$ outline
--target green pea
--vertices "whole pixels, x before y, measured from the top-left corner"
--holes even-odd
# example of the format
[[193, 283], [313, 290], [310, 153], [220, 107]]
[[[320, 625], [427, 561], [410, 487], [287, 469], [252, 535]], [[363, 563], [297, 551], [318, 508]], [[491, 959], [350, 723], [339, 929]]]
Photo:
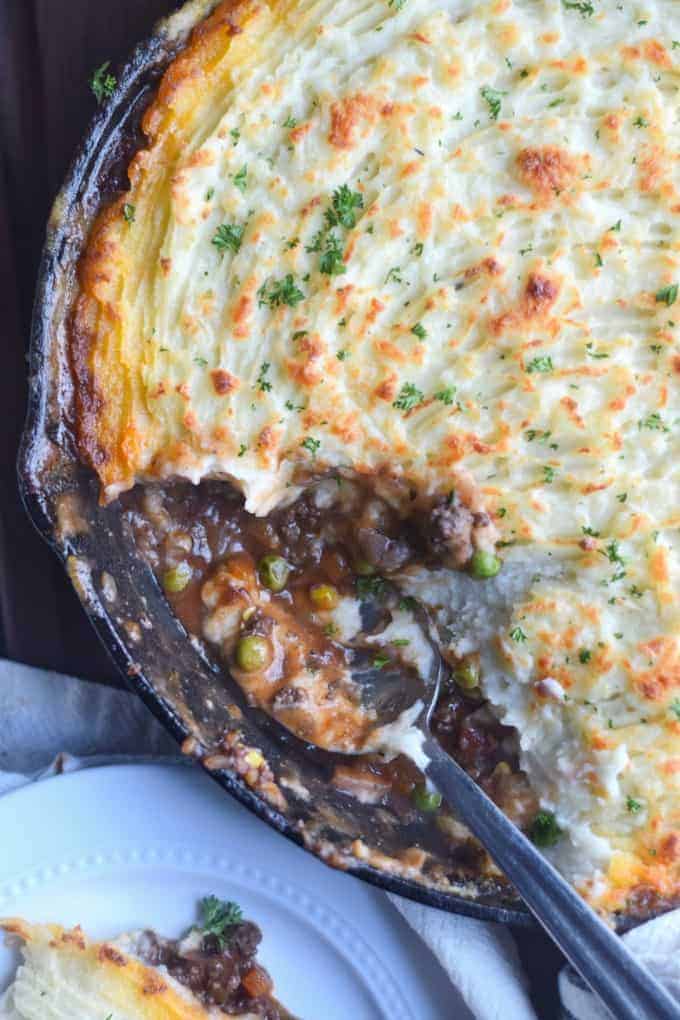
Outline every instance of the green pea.
[[556, 844], [562, 835], [562, 831], [557, 822], [553, 813], [546, 811], [540, 811], [533, 820], [529, 829], [529, 835], [532, 841], [539, 847], [550, 847]]
[[236, 647], [236, 662], [239, 668], [245, 672], [255, 672], [265, 669], [272, 661], [272, 652], [270, 644], [265, 638], [254, 635], [241, 637]]
[[437, 811], [441, 805], [442, 801], [442, 795], [436, 791], [430, 791], [424, 784], [420, 784], [413, 789], [412, 794], [412, 799], [417, 808], [422, 811], [428, 813], [433, 813]]
[[311, 587], [309, 594], [312, 602], [316, 608], [322, 611], [328, 611], [333, 609], [338, 605], [339, 599], [339, 594], [337, 590], [333, 585], [325, 584], [319, 584]]
[[259, 567], [259, 575], [263, 584], [273, 592], [280, 592], [285, 588], [290, 572], [290, 568], [288, 564], [282, 557], [272, 554], [264, 557], [260, 560]]
[[490, 578], [496, 576], [499, 572], [503, 562], [493, 553], [482, 550], [476, 550], [473, 555], [470, 565], [471, 574], [478, 578]]
[[192, 576], [192, 568], [187, 562], [182, 562], [173, 568], [167, 570], [164, 574], [162, 580], [163, 586], [166, 592], [174, 594], [182, 592], [186, 588], [190, 581]]
[[466, 690], [471, 690], [479, 686], [480, 673], [479, 666], [475, 659], [469, 658], [461, 661], [460, 665], [454, 670], [454, 678], [458, 686]]

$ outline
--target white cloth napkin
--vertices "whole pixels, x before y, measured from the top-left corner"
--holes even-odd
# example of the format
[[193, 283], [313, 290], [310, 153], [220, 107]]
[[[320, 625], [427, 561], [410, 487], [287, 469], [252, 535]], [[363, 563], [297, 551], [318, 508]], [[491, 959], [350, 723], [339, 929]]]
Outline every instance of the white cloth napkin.
[[[0, 794], [47, 775], [112, 761], [177, 758], [177, 746], [138, 699], [127, 693], [0, 659]], [[536, 1020], [513, 938], [504, 927], [450, 914], [393, 896], [389, 897], [398, 910], [431, 949], [478, 1020]], [[625, 936], [627, 943], [680, 1001], [680, 910], [638, 928]], [[566, 1020], [611, 1020], [573, 972], [566, 968], [560, 976], [560, 993]]]

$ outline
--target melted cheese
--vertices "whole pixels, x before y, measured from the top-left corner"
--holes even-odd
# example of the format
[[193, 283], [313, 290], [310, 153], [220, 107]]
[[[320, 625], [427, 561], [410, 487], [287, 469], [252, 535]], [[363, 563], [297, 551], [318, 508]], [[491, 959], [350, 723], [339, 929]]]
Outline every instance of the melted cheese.
[[569, 829], [594, 835], [577, 846], [584, 863], [605, 871], [608, 905], [619, 905], [637, 885], [677, 894], [680, 851], [677, 784], [680, 771], [680, 354], [679, 164], [680, 6], [675, 0], [568, 5], [558, 0], [471, 2], [356, 0], [268, 3], [221, 4], [169, 71], [144, 122], [150, 145], [131, 165], [131, 190], [99, 219], [84, 260], [73, 337], [80, 446], [99, 475], [108, 500], [140, 478], [218, 475], [241, 487], [250, 510], [261, 515], [288, 497], [301, 475], [339, 469], [402, 476], [422, 492], [446, 492], [464, 475], [518, 553], [562, 566], [522, 592], [495, 639], [496, 665], [489, 671], [488, 694], [522, 736], [524, 762], [539, 793]]

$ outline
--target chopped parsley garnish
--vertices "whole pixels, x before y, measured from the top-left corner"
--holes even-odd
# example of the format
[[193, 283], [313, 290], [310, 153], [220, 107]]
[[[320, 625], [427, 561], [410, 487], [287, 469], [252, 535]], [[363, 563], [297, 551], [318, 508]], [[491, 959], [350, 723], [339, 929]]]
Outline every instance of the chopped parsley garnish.
[[622, 224], [622, 222], [620, 218], [613, 226], [609, 228], [610, 233], [611, 232], [620, 232]]
[[586, 345], [586, 352], [588, 356], [594, 359], [606, 359], [610, 357], [608, 353], [595, 350], [592, 342], [588, 342]]
[[420, 339], [424, 339], [427, 335], [427, 331], [420, 321], [412, 327], [411, 332]]
[[616, 498], [618, 502], [622, 503], [622, 504], [626, 502], [627, 498], [627, 492], [623, 492], [625, 493], [621, 493], [617, 494]]
[[388, 656], [380, 655], [376, 655], [372, 661], [373, 668], [380, 670], [391, 661]]
[[517, 626], [510, 631], [510, 638], [516, 643], [525, 643], [527, 640], [527, 636], [521, 627]]
[[232, 141], [233, 145], [236, 146], [240, 139], [240, 131], [238, 128], [234, 128], [229, 131]]
[[136, 208], [135, 205], [126, 202], [123, 206], [123, 216], [126, 222], [130, 224], [134, 223], [135, 221]]
[[361, 600], [365, 601], [371, 598], [381, 599], [385, 594], [387, 582], [383, 578], [378, 575], [364, 577], [359, 577], [356, 582], [356, 586], [357, 594]]
[[421, 241], [415, 244], [413, 250], [413, 254], [418, 257], [422, 256], [424, 249], [424, 245]]
[[206, 202], [210, 202], [214, 197], [215, 193], [215, 189], [214, 187], [210, 187], [206, 192], [205, 199]]
[[211, 243], [223, 254], [227, 249], [236, 254], [240, 249], [245, 228], [245, 225], [229, 224], [221, 224], [218, 227]]
[[539, 442], [546, 442], [552, 434], [551, 431], [542, 431], [534, 429], [528, 429], [525, 433], [525, 438], [529, 443], [538, 437]]
[[627, 810], [631, 813], [637, 813], [642, 810], [643, 804], [639, 801], [630, 796], [627, 796], [626, 801]]
[[95, 97], [98, 104], [101, 105], [104, 101], [112, 96], [115, 91], [117, 84], [117, 80], [115, 76], [109, 73], [110, 61], [107, 61], [94, 71], [90, 83], [91, 90]]
[[303, 337], [308, 335], [308, 330], [299, 330], [294, 332], [292, 336], [292, 341], [295, 342]]
[[198, 356], [193, 359], [194, 363], [201, 367], [207, 367], [208, 363], [207, 359]]
[[497, 90], [487, 85], [480, 88], [481, 95], [486, 102], [489, 108], [491, 119], [497, 120], [501, 110], [502, 98], [508, 94], [504, 91]]
[[314, 458], [321, 446], [321, 441], [309, 436], [302, 441], [300, 445], [310, 453]]
[[581, 14], [584, 17], [591, 17], [594, 13], [594, 8], [590, 0], [562, 0], [564, 6], [566, 10], [574, 10]]
[[456, 391], [456, 387], [448, 387], [439, 391], [434, 394], [434, 399], [440, 401], [449, 407], [454, 403], [454, 399]]
[[408, 382], [404, 383], [397, 398], [392, 405], [396, 409], [408, 412], [423, 402], [424, 398], [423, 392], [416, 387], [413, 383]]
[[677, 299], [678, 295], [679, 286], [677, 283], [669, 285], [658, 290], [655, 295], [655, 299], [657, 303], [664, 303], [669, 307], [673, 305]]
[[247, 450], [247, 447], [244, 443], [240, 444], [238, 456], [239, 458], [244, 456]]
[[339, 240], [334, 231], [331, 230], [326, 237], [325, 248], [320, 260], [319, 265], [320, 272], [327, 275], [339, 275], [347, 271], [343, 259], [344, 252]]
[[533, 251], [533, 246], [534, 245], [530, 244], [528, 246], [522, 249], [519, 249], [519, 253], [522, 257], [529, 253]]
[[297, 126], [298, 122], [292, 115], [289, 115], [283, 123], [283, 128], [293, 129]]
[[247, 179], [248, 168], [245, 164], [232, 178], [234, 184], [241, 192], [245, 192], [248, 186]]
[[652, 412], [645, 418], [638, 421], [638, 426], [640, 430], [645, 429], [653, 431], [660, 431], [667, 432], [671, 430], [665, 424], [659, 412]]
[[392, 282], [399, 283], [403, 282], [401, 275], [401, 267], [397, 266], [393, 266], [388, 272], [385, 279], [385, 283]]
[[410, 639], [400, 638], [402, 639], [393, 639], [391, 642], [392, 645], [396, 647], [405, 647], [410, 645]]
[[649, 123], [644, 116], [640, 115], [633, 122], [634, 126], [640, 128], [644, 128], [649, 126]]
[[556, 474], [556, 470], [550, 465], [544, 465], [543, 468], [543, 481], [548, 484], [553, 482]]
[[651, 344], [650, 346], [649, 344], [649, 349], [655, 354], [660, 354], [662, 350], [662, 345], [660, 344]]
[[232, 901], [223, 901], [212, 895], [201, 899], [200, 904], [203, 919], [197, 929], [205, 936], [209, 935], [216, 938], [221, 948], [227, 943], [231, 934], [230, 930], [242, 922], [243, 916], [241, 908]]
[[547, 373], [553, 371], [554, 368], [551, 356], [537, 356], [527, 365], [526, 369], [527, 373], [531, 374], [536, 372], [541, 373]]
[[340, 224], [347, 229], [353, 229], [356, 225], [356, 209], [363, 209], [364, 202], [363, 195], [359, 192], [351, 190], [348, 185], [344, 184], [332, 194], [332, 205], [325, 213], [326, 222], [329, 228]]
[[278, 307], [284, 304], [294, 308], [300, 301], [304, 300], [305, 294], [296, 286], [293, 274], [287, 274], [283, 279], [279, 280], [266, 281], [258, 291], [258, 302], [260, 306], [267, 305], [271, 308]]
[[590, 537], [599, 538], [601, 533], [595, 530], [589, 526], [582, 526], [581, 530], [583, 534]]
[[540, 811], [534, 818], [529, 829], [529, 835], [533, 843], [537, 846], [543, 848], [550, 847], [556, 844], [562, 835], [562, 831], [558, 825], [553, 812]]
[[594, 253], [594, 258], [596, 267], [602, 267], [604, 263], [602, 257], [599, 252], [595, 252], [597, 253]]
[[323, 237], [323, 231], [318, 231], [312, 239], [310, 244], [305, 246], [306, 253], [316, 253], [322, 251]]
[[260, 392], [268, 392], [272, 390], [272, 385], [266, 378], [270, 368], [271, 367], [269, 362], [263, 362], [260, 368], [257, 380], [255, 385]]
[[582, 647], [579, 651], [579, 661], [583, 664], [587, 663], [592, 659], [592, 654], [590, 650]]
[[614, 539], [612, 539], [605, 548], [605, 554], [611, 563], [625, 564], [625, 561], [621, 555], [618, 542]]
[[406, 2], [406, 0], [388, 0], [388, 6], [398, 11], [402, 9]]
[[670, 710], [680, 722], [680, 698], [676, 698], [670, 703], [669, 708]]
[[339, 361], [343, 361], [347, 360], [350, 356], [350, 352], [345, 349], [342, 349], [337, 352], [336, 356]]

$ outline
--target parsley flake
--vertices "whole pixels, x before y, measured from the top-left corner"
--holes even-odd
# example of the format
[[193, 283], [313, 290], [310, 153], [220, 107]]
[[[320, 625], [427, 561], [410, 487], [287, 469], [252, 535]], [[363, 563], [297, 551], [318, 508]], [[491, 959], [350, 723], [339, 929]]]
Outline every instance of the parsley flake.
[[664, 287], [658, 290], [655, 295], [655, 299], [657, 303], [664, 303], [669, 307], [673, 305], [677, 299], [678, 295], [679, 285], [676, 283]]
[[513, 628], [509, 633], [510, 638], [516, 643], [525, 643], [527, 640], [527, 636], [521, 627], [517, 626], [518, 627]]
[[260, 368], [258, 376], [255, 385], [260, 392], [268, 392], [272, 390], [272, 385], [266, 378], [271, 366], [269, 362], [263, 362]]
[[526, 368], [527, 373], [547, 373], [553, 371], [554, 365], [550, 356], [538, 356], [533, 358]]
[[356, 209], [363, 209], [364, 203], [363, 195], [357, 191], [352, 191], [347, 184], [343, 184], [340, 188], [333, 192], [332, 199], [332, 206], [326, 210], [325, 216], [328, 227], [341, 225], [347, 229], [353, 229], [356, 225]]
[[314, 458], [321, 446], [321, 441], [309, 436], [302, 441], [300, 445], [310, 453]]
[[287, 274], [283, 279], [267, 281], [261, 286], [257, 293], [259, 306], [267, 305], [271, 308], [278, 307], [284, 304], [294, 308], [300, 301], [304, 300], [305, 294], [296, 286], [293, 274]]
[[443, 403], [447, 406], [451, 406], [453, 404], [456, 391], [456, 387], [448, 387], [439, 391], [434, 394], [434, 399]]
[[240, 249], [245, 228], [244, 225], [230, 224], [219, 225], [211, 242], [219, 252], [223, 253], [228, 250], [236, 254]]
[[386, 665], [390, 662], [390, 657], [383, 655], [376, 655], [372, 661], [372, 665], [374, 669], [380, 670]]
[[420, 321], [412, 327], [411, 332], [420, 339], [424, 339], [427, 335], [427, 331]]
[[606, 359], [610, 356], [608, 353], [595, 350], [592, 342], [588, 342], [586, 345], [586, 350], [587, 356], [591, 357], [594, 359]]
[[212, 895], [201, 899], [200, 904], [203, 919], [197, 929], [204, 935], [214, 936], [222, 949], [231, 936], [230, 929], [240, 924], [243, 919], [242, 909], [232, 901], [223, 901]]
[[573, 10], [581, 14], [583, 18], [590, 17], [594, 14], [594, 7], [590, 0], [562, 0], [563, 5], [566, 10]]
[[590, 650], [582, 647], [579, 651], [579, 661], [583, 664], [587, 663], [592, 659], [592, 654]]
[[652, 412], [645, 418], [638, 421], [638, 427], [640, 430], [644, 429], [654, 431], [661, 431], [666, 432], [670, 431], [668, 427], [665, 424], [659, 412]]
[[123, 216], [125, 220], [129, 225], [135, 222], [136, 209], [135, 205], [126, 202], [123, 206]]
[[248, 170], [247, 163], [234, 175], [232, 179], [233, 183], [241, 192], [245, 192], [248, 186], [247, 178]]
[[627, 796], [626, 801], [627, 810], [631, 813], [637, 813], [642, 810], [643, 804], [639, 801], [630, 796]]
[[345, 273], [347, 268], [343, 260], [344, 253], [338, 237], [331, 229], [326, 238], [324, 251], [319, 262], [319, 268], [321, 273], [331, 276]]
[[107, 61], [94, 71], [90, 83], [90, 88], [96, 99], [98, 105], [102, 105], [104, 101], [112, 96], [115, 91], [117, 84], [117, 80], [115, 76], [109, 73], [110, 61]]
[[504, 91], [497, 90], [485, 84], [480, 90], [481, 95], [486, 102], [489, 108], [490, 114], [492, 120], [497, 120], [501, 110], [502, 102], [502, 98], [508, 94]]
[[396, 409], [408, 412], [419, 405], [424, 401], [424, 394], [411, 382], [404, 383], [397, 398], [392, 405]]

